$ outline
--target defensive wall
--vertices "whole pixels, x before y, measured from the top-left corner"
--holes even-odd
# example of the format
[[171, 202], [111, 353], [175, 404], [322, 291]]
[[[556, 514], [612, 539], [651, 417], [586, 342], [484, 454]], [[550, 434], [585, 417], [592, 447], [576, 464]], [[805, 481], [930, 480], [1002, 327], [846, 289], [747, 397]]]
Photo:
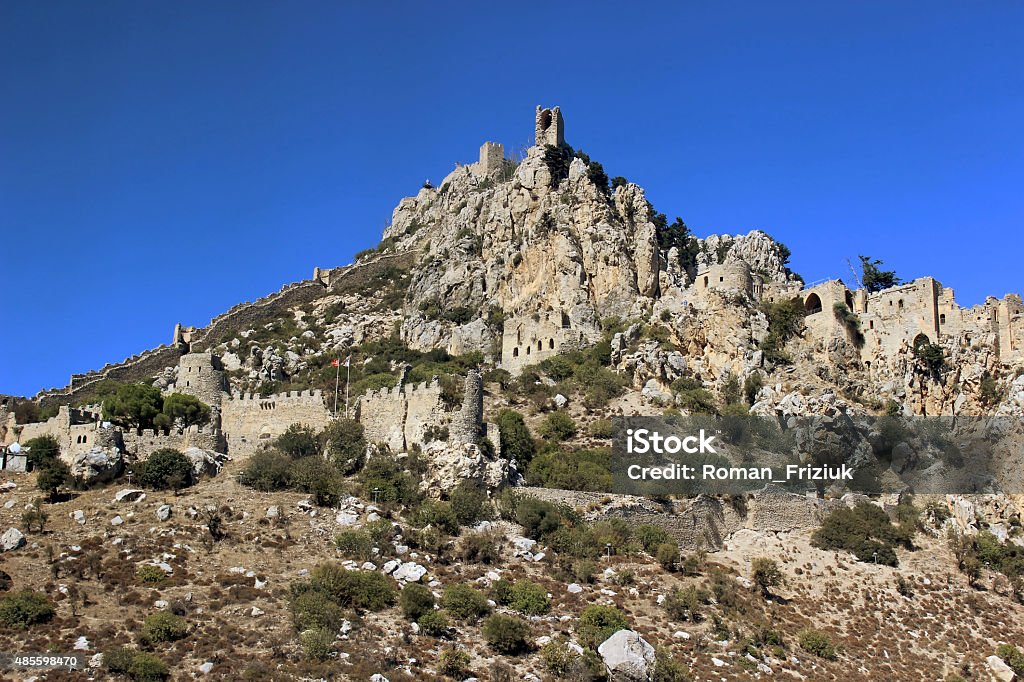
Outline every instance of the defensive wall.
[[512, 317], [504, 323], [502, 338], [501, 367], [517, 376], [525, 366], [538, 363], [561, 352], [586, 345], [583, 332], [572, 328], [571, 320], [566, 313], [557, 311], [547, 311], [541, 313]]
[[668, 508], [645, 497], [530, 487], [515, 488], [517, 493], [580, 510], [589, 520], [623, 519], [634, 525], [652, 524], [668, 531], [684, 551], [721, 549], [727, 536], [743, 529], [773, 532], [818, 527], [826, 514], [844, 504], [838, 500], [828, 500], [769, 489], [741, 497], [725, 499], [703, 495], [687, 499], [673, 500]]
[[221, 397], [221, 430], [226, 436], [228, 451], [234, 456], [251, 452], [260, 444], [264, 444], [283, 434], [292, 424], [305, 424], [317, 431], [323, 430], [331, 420], [332, 416], [325, 403], [322, 390], [306, 390], [285, 392], [266, 396], [249, 393]]

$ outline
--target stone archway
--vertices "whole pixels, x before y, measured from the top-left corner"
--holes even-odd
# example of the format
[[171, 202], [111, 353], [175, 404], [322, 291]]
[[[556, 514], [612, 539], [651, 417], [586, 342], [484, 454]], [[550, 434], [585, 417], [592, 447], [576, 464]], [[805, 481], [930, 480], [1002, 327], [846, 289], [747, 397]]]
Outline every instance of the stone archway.
[[822, 302], [819, 296], [815, 293], [811, 293], [805, 300], [804, 305], [806, 314], [810, 315], [822, 312]]

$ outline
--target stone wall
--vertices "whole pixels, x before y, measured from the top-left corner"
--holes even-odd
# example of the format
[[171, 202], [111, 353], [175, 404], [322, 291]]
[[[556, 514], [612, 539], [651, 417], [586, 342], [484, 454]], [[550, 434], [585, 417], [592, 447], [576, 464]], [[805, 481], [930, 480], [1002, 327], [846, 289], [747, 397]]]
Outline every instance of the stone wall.
[[585, 517], [591, 520], [622, 518], [634, 525], [651, 524], [665, 529], [677, 540], [684, 551], [692, 551], [701, 548], [712, 551], [720, 549], [728, 536], [743, 528], [770, 532], [817, 528], [826, 514], [842, 504], [839, 500], [825, 500], [773, 490], [767, 490], [732, 501], [703, 495], [683, 500], [674, 500], [670, 509], [644, 497], [526, 487], [521, 487], [517, 492], [557, 504], [565, 504], [584, 513]]
[[535, 126], [535, 139], [537, 147], [542, 147], [547, 145], [560, 146], [565, 144], [564, 131], [564, 121], [559, 107], [550, 108], [543, 108], [538, 105], [536, 109]]
[[53, 436], [61, 446], [61, 459], [70, 464], [75, 455], [88, 451], [98, 445], [106, 447], [120, 442], [120, 436], [114, 433], [120, 430], [115, 427], [104, 426], [99, 413], [90, 409], [75, 409], [61, 404], [57, 415], [43, 422], [35, 422], [22, 425], [16, 424], [14, 414], [10, 414], [7, 419], [7, 426], [3, 441], [0, 444], [5, 446], [17, 442], [24, 443], [34, 438], [45, 436]]
[[586, 340], [583, 333], [572, 328], [569, 316], [565, 313], [554, 311], [548, 311], [541, 313], [510, 318], [503, 325], [501, 367], [517, 376], [525, 366], [538, 363], [561, 352], [586, 345]]
[[253, 394], [236, 394], [230, 397], [223, 396], [221, 402], [221, 429], [225, 435], [228, 449], [233, 457], [251, 453], [257, 445], [268, 443], [283, 433], [293, 424], [305, 424], [320, 432], [330, 423], [332, 416], [325, 404], [322, 392], [318, 389], [288, 392], [261, 397]]
[[124, 430], [121, 434], [124, 450], [141, 458], [146, 458], [154, 452], [161, 449], [173, 449], [181, 451], [191, 447], [223, 452], [225, 443], [223, 436], [220, 430], [211, 426], [202, 427], [192, 426], [187, 429], [168, 432], [159, 432], [152, 429], [134, 430]]
[[504, 164], [504, 147], [500, 144], [489, 142], [485, 142], [480, 149], [480, 155], [479, 162], [472, 167], [473, 172], [481, 177], [487, 177], [501, 170]]
[[210, 353], [189, 353], [181, 357], [178, 364], [178, 372], [176, 381], [170, 392], [180, 393], [193, 396], [216, 410], [219, 409], [223, 395], [228, 386], [219, 358]]
[[463, 403], [459, 412], [453, 415], [450, 431], [449, 442], [459, 445], [470, 443], [476, 443], [482, 435], [483, 415], [483, 391], [481, 375], [478, 370], [469, 370], [465, 382]]
[[443, 408], [440, 385], [436, 379], [432, 382], [413, 385], [401, 383], [397, 386], [368, 392], [357, 400], [356, 417], [364, 427], [365, 436], [368, 442], [385, 444], [394, 452], [400, 452], [417, 445], [424, 445], [426, 429], [449, 427], [453, 416]]
[[102, 369], [82, 374], [73, 374], [68, 386], [61, 388], [51, 388], [37, 394], [34, 399], [43, 407], [55, 404], [70, 404], [86, 394], [90, 388], [101, 381], [109, 379], [124, 382], [137, 382], [152, 378], [167, 367], [174, 366], [183, 352], [180, 347], [163, 345], [126, 359], [122, 363], [105, 365]]

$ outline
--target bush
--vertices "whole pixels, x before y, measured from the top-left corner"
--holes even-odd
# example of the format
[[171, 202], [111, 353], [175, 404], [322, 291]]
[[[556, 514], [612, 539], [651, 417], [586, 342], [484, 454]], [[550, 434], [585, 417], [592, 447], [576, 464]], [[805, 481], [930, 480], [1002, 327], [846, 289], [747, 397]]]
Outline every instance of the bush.
[[546, 417], [538, 429], [538, 433], [545, 439], [556, 441], [564, 441], [569, 439], [576, 435], [577, 429], [575, 422], [567, 412], [560, 410], [551, 413]]
[[300, 635], [300, 641], [303, 651], [303, 655], [307, 660], [316, 661], [323, 661], [329, 658], [332, 651], [335, 638], [334, 631], [330, 631], [323, 629], [312, 629], [304, 631]]
[[103, 653], [103, 663], [108, 672], [116, 674], [126, 674], [130, 669], [136, 651], [126, 647], [119, 647], [119, 648], [107, 651]]
[[145, 564], [138, 567], [136, 574], [136, 578], [139, 583], [146, 585], [158, 585], [164, 582], [168, 575], [160, 568], [154, 565], [149, 564]]
[[398, 600], [397, 589], [388, 577], [380, 573], [360, 570], [350, 571], [337, 564], [331, 563], [324, 563], [317, 566], [311, 575], [310, 584], [313, 588], [328, 595], [330, 599], [340, 607], [360, 610], [379, 611], [392, 605]]
[[430, 589], [418, 583], [409, 583], [401, 591], [399, 603], [403, 616], [410, 621], [418, 621], [423, 615], [433, 612], [436, 602]]
[[800, 647], [806, 651], [819, 657], [830, 660], [835, 660], [838, 656], [838, 652], [830, 637], [826, 633], [812, 629], [806, 629], [798, 632], [798, 642]]
[[757, 557], [752, 560], [752, 573], [751, 578], [755, 585], [760, 588], [764, 596], [769, 596], [771, 588], [778, 586], [782, 583], [782, 574], [775, 560], [765, 557]]
[[577, 636], [580, 643], [588, 648], [595, 649], [610, 636], [619, 630], [629, 628], [629, 623], [625, 614], [615, 607], [592, 605], [584, 609], [578, 621], [576, 628]]
[[499, 614], [493, 614], [485, 621], [482, 630], [484, 638], [493, 649], [501, 654], [514, 655], [529, 650], [529, 640], [531, 629], [528, 623], [519, 617]]
[[344, 492], [345, 482], [341, 474], [333, 464], [319, 457], [307, 457], [294, 462], [291, 467], [290, 474], [292, 486], [303, 492], [310, 494], [315, 504], [324, 507], [335, 507], [341, 499]]
[[26, 629], [33, 625], [49, 622], [55, 614], [54, 604], [42, 593], [27, 589], [7, 595], [0, 600], [0, 625], [11, 628]]
[[42, 468], [55, 461], [59, 461], [60, 451], [61, 450], [59, 441], [53, 435], [44, 435], [25, 441], [22, 445], [28, 461], [32, 463], [35, 468]]
[[449, 496], [450, 505], [459, 524], [470, 526], [482, 520], [487, 520], [492, 517], [488, 508], [488, 498], [486, 490], [479, 482], [466, 479], [458, 484]]
[[455, 617], [468, 622], [473, 622], [486, 615], [490, 612], [490, 607], [483, 593], [464, 584], [454, 584], [445, 589], [442, 599], [442, 606]]
[[893, 525], [884, 511], [877, 506], [867, 502], [862, 502], [852, 508], [842, 507], [830, 513], [823, 521], [822, 526], [812, 534], [812, 544], [818, 548], [842, 551], [848, 551], [854, 554], [859, 561], [866, 562], [876, 561], [881, 564], [894, 566], [898, 563], [894, 548], [898, 545], [910, 548], [913, 530]]
[[997, 647], [996, 655], [1004, 661], [1014, 672], [1019, 677], [1024, 677], [1024, 654], [1016, 646], [1009, 644], [1002, 644]]
[[418, 480], [411, 473], [404, 471], [400, 463], [391, 457], [378, 456], [371, 459], [366, 463], [360, 474], [362, 491], [365, 498], [373, 499], [373, 489], [379, 489], [378, 499], [379, 503], [396, 502], [408, 505], [416, 504], [421, 498]]
[[494, 564], [502, 559], [502, 546], [504, 538], [502, 533], [490, 530], [486, 530], [465, 535], [461, 540], [460, 549], [460, 556], [463, 561], [473, 563]]
[[42, 500], [37, 499], [21, 514], [21, 525], [25, 533], [30, 533], [34, 530], [39, 533], [42, 533], [49, 518], [48, 514], [42, 507]]
[[471, 659], [469, 655], [463, 651], [453, 646], [448, 646], [441, 650], [438, 660], [438, 672], [443, 675], [461, 679], [467, 677], [468, 667]]
[[363, 561], [367, 561], [372, 557], [373, 552], [374, 543], [367, 530], [349, 530], [339, 533], [335, 538], [335, 547], [346, 557], [354, 560]]
[[266, 492], [281, 490], [288, 488], [291, 482], [291, 470], [292, 460], [287, 456], [275, 451], [261, 451], [253, 454], [239, 478], [242, 484], [261, 491]]
[[527, 537], [536, 540], [540, 540], [553, 533], [565, 524], [568, 516], [571, 512], [567, 507], [563, 507], [528, 496], [523, 496], [517, 499], [515, 509], [515, 521], [522, 526]]
[[540, 584], [527, 580], [521, 580], [512, 585], [509, 594], [509, 604], [511, 608], [526, 615], [539, 615], [549, 612], [551, 604], [546, 589]]
[[543, 487], [599, 492], [611, 490], [612, 482], [610, 467], [611, 452], [609, 448], [598, 448], [571, 450], [563, 451], [549, 445], [533, 459], [526, 471], [528, 482], [532, 485]]
[[659, 544], [655, 551], [655, 559], [667, 570], [674, 571], [679, 561], [680, 553], [680, 549], [676, 541], [670, 539], [670, 541]]
[[691, 679], [685, 666], [674, 658], [668, 650], [662, 649], [657, 649], [655, 656], [655, 662], [653, 674], [651, 678], [652, 682], [689, 682]]
[[322, 435], [326, 450], [332, 462], [343, 475], [351, 475], [357, 472], [363, 467], [365, 460], [366, 443], [362, 424], [352, 419], [341, 418], [333, 420], [326, 428]]
[[188, 624], [184, 619], [170, 612], [163, 611], [147, 616], [143, 624], [140, 634], [143, 641], [149, 643], [157, 643], [174, 641], [184, 638], [188, 632]]
[[160, 658], [152, 653], [144, 652], [136, 652], [133, 656], [128, 671], [129, 676], [136, 682], [161, 682], [169, 677], [170, 671], [168, 665]]
[[345, 618], [343, 609], [331, 600], [330, 596], [322, 592], [312, 589], [301, 589], [292, 593], [290, 602], [293, 624], [297, 632], [301, 632], [312, 629], [321, 629], [333, 632], [337, 632]]
[[654, 555], [658, 546], [672, 541], [671, 535], [662, 527], [651, 524], [642, 524], [635, 529], [633, 535], [647, 553]]
[[447, 618], [442, 611], [434, 610], [421, 615], [416, 621], [424, 634], [434, 637], [445, 637], [448, 633], [449, 623]]
[[316, 434], [311, 427], [300, 424], [291, 424], [286, 431], [274, 441], [274, 447], [282, 453], [294, 459], [315, 455], [320, 453], [320, 445]]
[[702, 619], [701, 610], [701, 604], [707, 599], [706, 595], [702, 595], [694, 585], [690, 585], [685, 588], [677, 589], [669, 594], [663, 602], [663, 606], [669, 618], [675, 621], [688, 621], [696, 623]]
[[431, 526], [449, 535], [457, 535], [460, 530], [460, 523], [450, 503], [444, 502], [426, 501], [412, 514], [411, 522], [415, 527], [420, 528]]
[[591, 423], [589, 427], [589, 435], [594, 438], [607, 440], [613, 438], [615, 434], [615, 430], [614, 423], [609, 419], [598, 419]]
[[193, 472], [190, 460], [183, 454], [177, 450], [166, 448], [155, 451], [142, 464], [142, 470], [139, 476], [139, 483], [144, 486], [159, 490], [171, 489], [175, 491], [193, 484]]

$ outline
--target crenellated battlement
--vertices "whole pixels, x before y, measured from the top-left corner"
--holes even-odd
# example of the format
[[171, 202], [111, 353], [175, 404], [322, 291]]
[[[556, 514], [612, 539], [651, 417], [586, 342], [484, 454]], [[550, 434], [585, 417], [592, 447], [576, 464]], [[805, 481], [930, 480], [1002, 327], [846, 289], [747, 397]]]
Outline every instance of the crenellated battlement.
[[323, 391], [319, 389], [310, 389], [306, 390], [288, 391], [279, 393], [266, 395], [266, 396], [249, 392], [245, 393], [235, 392], [230, 397], [231, 401], [244, 402], [264, 402], [268, 401], [275, 402], [302, 401], [307, 401], [313, 399], [323, 400]]

